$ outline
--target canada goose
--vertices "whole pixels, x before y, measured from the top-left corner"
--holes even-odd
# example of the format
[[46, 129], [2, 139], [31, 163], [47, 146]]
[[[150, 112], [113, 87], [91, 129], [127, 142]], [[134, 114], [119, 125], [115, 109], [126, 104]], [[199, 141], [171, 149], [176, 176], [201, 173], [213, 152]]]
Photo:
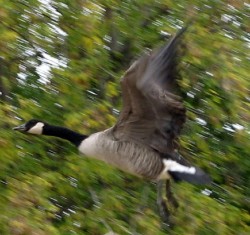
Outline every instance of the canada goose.
[[166, 187], [167, 193], [167, 197], [171, 203], [177, 207], [177, 203], [170, 190], [170, 184], [169, 179], [180, 180], [184, 180], [193, 183], [205, 184], [210, 182], [210, 177], [199, 168], [191, 165], [178, 153], [176, 142], [185, 121], [185, 109], [182, 100], [175, 92], [178, 91], [177, 76], [177, 65], [178, 49], [184, 30], [183, 29], [165, 46], [161, 49], [150, 54], [144, 55], [132, 64], [121, 79], [121, 83], [123, 103], [123, 108], [115, 125], [109, 129], [86, 136], [63, 127], [54, 126], [42, 121], [36, 120], [31, 120], [24, 124], [13, 129], [16, 130], [38, 135], [46, 135], [59, 137], [67, 140], [71, 142], [78, 148], [80, 152], [88, 156], [101, 160], [122, 170], [149, 180], [154, 180], [158, 182], [158, 203], [161, 207], [161, 215], [167, 220], [169, 215], [168, 210], [162, 196], [163, 184], [164, 180], [167, 180]]

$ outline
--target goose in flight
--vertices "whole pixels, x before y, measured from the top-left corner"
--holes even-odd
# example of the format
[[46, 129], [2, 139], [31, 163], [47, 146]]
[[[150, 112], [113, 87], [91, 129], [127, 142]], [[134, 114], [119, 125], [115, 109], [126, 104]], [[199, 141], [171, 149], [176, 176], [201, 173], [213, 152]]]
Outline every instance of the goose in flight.
[[149, 54], [144, 55], [132, 64], [121, 79], [121, 83], [123, 106], [116, 124], [110, 128], [87, 136], [63, 127], [51, 125], [45, 122], [33, 119], [22, 125], [14, 128], [16, 130], [32, 134], [54, 136], [68, 140], [76, 146], [82, 154], [95, 159], [101, 160], [124, 171], [148, 180], [152, 180], [158, 182], [158, 197], [157, 201], [161, 209], [161, 215], [167, 219], [169, 214], [166, 204], [162, 197], [163, 183], [166, 182], [167, 197], [170, 202], [177, 206], [177, 202], [174, 198], [170, 190], [170, 179], [186, 181], [192, 183], [205, 184], [210, 182], [210, 177], [198, 167], [190, 165], [178, 152], [178, 147], [177, 143], [180, 132], [185, 121], [185, 108], [181, 98], [178, 95], [178, 86], [177, 81], [178, 73], [177, 68], [180, 43], [185, 29], [181, 29], [169, 43], [160, 49]]

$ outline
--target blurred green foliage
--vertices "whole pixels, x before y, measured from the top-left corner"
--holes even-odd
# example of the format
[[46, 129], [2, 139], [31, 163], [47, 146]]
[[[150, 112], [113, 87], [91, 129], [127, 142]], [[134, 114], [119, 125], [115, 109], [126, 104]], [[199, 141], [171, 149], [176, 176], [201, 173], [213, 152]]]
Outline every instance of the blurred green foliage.
[[[235, 0], [194, 0], [186, 1], [158, 0], [137, 1], [127, 0], [91, 0], [0, 0], [0, 149], [0, 235], [55, 235], [84, 234], [99, 235], [113, 231], [118, 234], [141, 234], [146, 235], [159, 234], [239, 234], [243, 235], [250, 234], [250, 143], [249, 139], [250, 103], [249, 55], [250, 51], [250, 6], [247, 1]], [[186, 52], [181, 64], [181, 83], [189, 118], [181, 139], [181, 153], [191, 161], [205, 169], [214, 180], [214, 184], [206, 188], [183, 183], [174, 185], [174, 191], [179, 198], [180, 208], [172, 214], [175, 226], [167, 232], [159, 217], [155, 203], [156, 195], [155, 185], [126, 174], [97, 161], [78, 156], [76, 151], [69, 143], [55, 138], [27, 136], [13, 132], [11, 128], [30, 118], [37, 118], [59, 125], [63, 125], [87, 134], [104, 129], [114, 124], [121, 108], [121, 97], [119, 79], [132, 60], [136, 58], [147, 48], [154, 48], [161, 45], [191, 19], [193, 22], [185, 36]]]

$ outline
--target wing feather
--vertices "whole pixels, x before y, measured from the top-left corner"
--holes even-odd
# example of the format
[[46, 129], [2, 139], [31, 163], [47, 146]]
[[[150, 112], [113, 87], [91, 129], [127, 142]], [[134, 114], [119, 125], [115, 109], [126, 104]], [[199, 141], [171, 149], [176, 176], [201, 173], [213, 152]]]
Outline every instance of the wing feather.
[[178, 53], [182, 36], [185, 29], [182, 29], [167, 45], [160, 50], [143, 56], [133, 64], [126, 72], [121, 81], [123, 104], [123, 108], [120, 114], [118, 121], [113, 129], [114, 138], [121, 141], [131, 141], [146, 145], [162, 153], [169, 153], [176, 149], [176, 140], [185, 121], [185, 109], [181, 97], [177, 95], [178, 87], [177, 81], [178, 73], [177, 69]]

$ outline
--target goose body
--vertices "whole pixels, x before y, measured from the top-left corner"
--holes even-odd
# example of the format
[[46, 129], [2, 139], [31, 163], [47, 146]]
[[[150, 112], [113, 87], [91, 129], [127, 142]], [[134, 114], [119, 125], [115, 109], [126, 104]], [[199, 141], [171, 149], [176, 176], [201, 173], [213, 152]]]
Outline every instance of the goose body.
[[[13, 129], [32, 134], [54, 136], [68, 140], [76, 146], [83, 155], [103, 161], [124, 171], [146, 179], [159, 181], [172, 179], [177, 180], [183, 180], [193, 183], [210, 183], [210, 177], [199, 168], [191, 165], [178, 153], [177, 144], [179, 134], [185, 121], [185, 108], [181, 98], [178, 94], [178, 88], [177, 79], [178, 75], [176, 67], [177, 66], [178, 50], [179, 46], [184, 30], [182, 30], [165, 46], [159, 50], [143, 56], [133, 63], [125, 73], [121, 80], [123, 107], [120, 113], [117, 123], [112, 127], [106, 130], [87, 136], [68, 129], [64, 127], [54, 126], [42, 121], [36, 120], [32, 120]], [[163, 201], [159, 195], [159, 204], [162, 205]], [[167, 188], [169, 187], [169, 183], [167, 183]]]
[[156, 180], [162, 171], [164, 165], [162, 160], [156, 152], [146, 146], [132, 142], [124, 141], [116, 141], [112, 135], [112, 129], [109, 129], [102, 132], [99, 132], [89, 136], [89, 137], [82, 141], [78, 148], [80, 152], [87, 156], [103, 161], [124, 171], [137, 176], [149, 179]]

